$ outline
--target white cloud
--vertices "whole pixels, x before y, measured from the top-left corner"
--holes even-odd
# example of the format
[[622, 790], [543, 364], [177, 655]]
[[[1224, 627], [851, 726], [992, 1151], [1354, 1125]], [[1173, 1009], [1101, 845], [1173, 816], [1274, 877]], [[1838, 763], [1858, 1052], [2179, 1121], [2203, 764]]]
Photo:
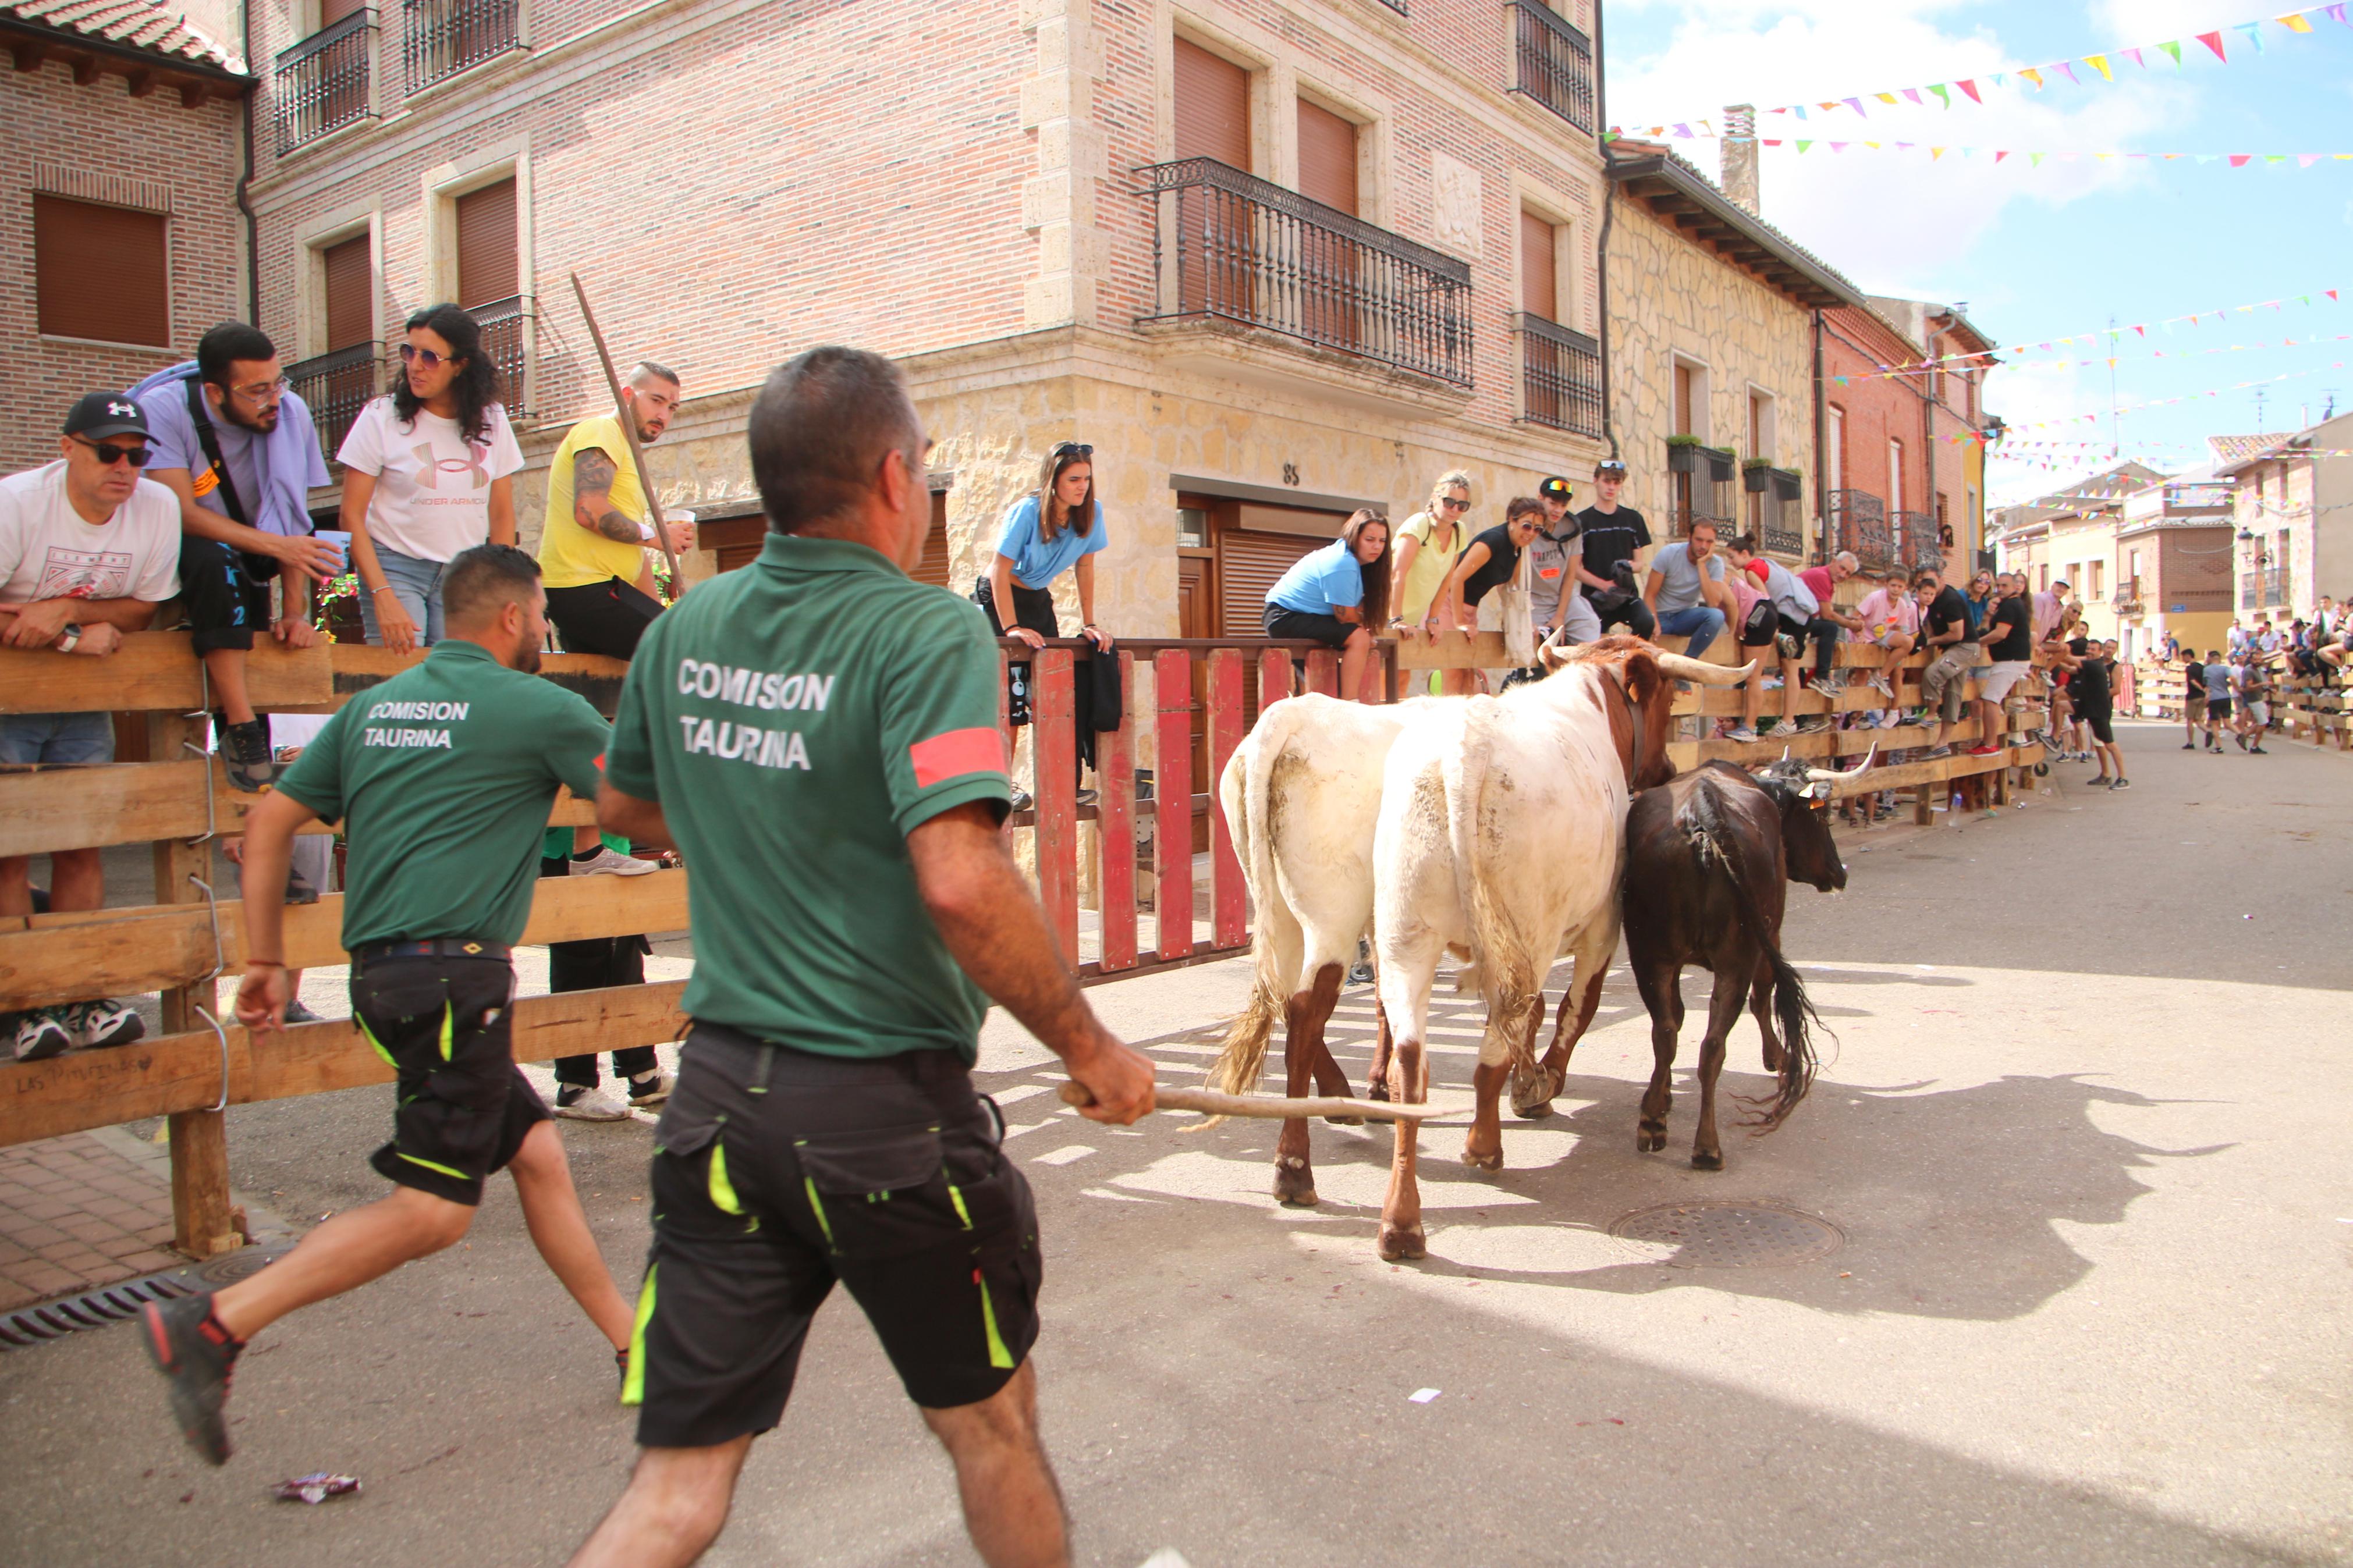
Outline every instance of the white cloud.
[[[1926, 151], [1765, 149], [1761, 174], [1764, 216], [1872, 291], [1969, 298], [1980, 312], [1994, 300], [1967, 265], [1973, 245], [2010, 209], [2023, 203], [2056, 211], [2088, 195], [2153, 183], [2144, 164], [2093, 160], [2094, 151], [2179, 151], [2161, 144], [2163, 129], [2186, 121], [2192, 85], [2122, 64], [2116, 83], [2072, 86], [2059, 79], [2041, 91], [1990, 86], [1990, 76], [2044, 62], [2016, 58], [1987, 32], [1968, 26], [1969, 8], [1942, 0], [1698, 1], [1675, 6], [1675, 28], [1665, 49], [1644, 56], [1619, 48], [1608, 63], [1609, 119], [1623, 127], [1704, 114], [1720, 121], [1719, 105], [1745, 100], [1764, 107], [1971, 77], [1981, 82], [1982, 108], [1954, 93], [1955, 108], [1888, 106], [1865, 97], [1866, 120], [1848, 110], [1761, 117], [1761, 137], [1966, 145], [1988, 150], [1966, 160], [1955, 152], [1932, 163]], [[2031, 167], [2021, 154], [1995, 164], [1993, 149], [2080, 152], [2082, 158]], [[1715, 142], [1673, 143], [1713, 174]], [[1649, 8], [1653, 0], [1620, 0], [1620, 8]]]

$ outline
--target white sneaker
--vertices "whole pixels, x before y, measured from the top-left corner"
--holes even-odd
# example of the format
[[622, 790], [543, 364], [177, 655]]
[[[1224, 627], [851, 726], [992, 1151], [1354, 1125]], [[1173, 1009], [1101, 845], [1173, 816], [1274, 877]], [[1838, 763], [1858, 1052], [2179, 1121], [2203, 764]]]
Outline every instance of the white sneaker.
[[144, 1023], [135, 1009], [107, 998], [69, 1005], [53, 1014], [71, 1036], [78, 1048], [103, 1048], [124, 1046], [142, 1037], [145, 1032]]
[[20, 1062], [34, 1062], [55, 1057], [71, 1048], [77, 1043], [59, 1016], [63, 1009], [27, 1010], [14, 1020], [12, 1059]]
[[1745, 726], [1736, 726], [1725, 732], [1723, 738], [1729, 741], [1744, 743], [1754, 742], [1757, 738], [1757, 731]]
[[556, 1117], [596, 1121], [611, 1121], [630, 1119], [631, 1110], [601, 1087], [575, 1090], [571, 1086], [560, 1087], [553, 1113]]
[[671, 1095], [675, 1083], [675, 1076], [658, 1070], [642, 1078], [631, 1078], [627, 1080], [628, 1090], [628, 1103], [633, 1108], [650, 1108], [665, 1102]]
[[596, 857], [587, 861], [572, 860], [569, 864], [569, 874], [578, 876], [603, 874], [634, 877], [651, 873], [659, 869], [657, 863], [623, 854], [607, 846], [600, 846]]

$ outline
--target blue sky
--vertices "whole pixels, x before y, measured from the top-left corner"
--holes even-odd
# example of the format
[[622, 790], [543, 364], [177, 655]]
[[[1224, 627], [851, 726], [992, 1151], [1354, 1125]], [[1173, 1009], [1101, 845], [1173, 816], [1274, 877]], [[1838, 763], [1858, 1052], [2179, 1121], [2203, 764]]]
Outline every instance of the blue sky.
[[[2233, 384], [2290, 374], [2268, 388], [2263, 426], [2285, 430], [2319, 417], [2332, 390], [2339, 410], [2353, 406], [2353, 342], [2318, 342], [2353, 331], [2353, 162], [2251, 166], [2092, 160], [2093, 152], [2353, 153], [2353, 29], [2315, 13], [2311, 36], [2294, 36], [2246, 0], [1981, 0], [1974, 5], [1936, 0], [1605, 0], [1609, 120], [1627, 128], [1712, 115], [1725, 103], [1781, 104], [1865, 94], [1867, 121], [1848, 111], [1760, 117], [1759, 136], [1821, 138], [1810, 152], [1762, 151], [1763, 216], [1869, 291], [1968, 303], [1972, 321], [2006, 346], [2205, 310], [2203, 322], [2124, 339], [2114, 377], [2125, 453], [2172, 471], [2204, 461], [2203, 436], [2257, 429], [2254, 395]], [[2053, 361], [2105, 359], [2106, 349], [2077, 342], [1995, 371], [1987, 400], [2023, 440], [2107, 438], [2111, 373], [2104, 363], [2060, 369]], [[2146, 70], [2117, 56], [2114, 86], [2078, 62], [2079, 87], [2055, 77], [2040, 93], [1984, 84], [1992, 73], [2170, 38], [2183, 42], [2183, 69], [2152, 48]], [[1997, 503], [2042, 492], [2110, 462], [2105, 446], [2059, 453], [2060, 471], [1998, 462], [1989, 489]], [[2083, 153], [2074, 163], [1889, 152], [1828, 151], [1831, 138]], [[1886, 107], [1866, 95], [1965, 77], [1979, 79], [1986, 105]], [[2284, 297], [2288, 306], [2215, 321], [2211, 311]], [[1703, 170], [1716, 170], [1715, 142], [1675, 142]], [[2100, 426], [2022, 429], [2036, 420], [2100, 413]], [[2231, 61], [2220, 64], [2193, 35], [2221, 28]], [[2222, 395], [2133, 413], [2136, 405], [2213, 389]], [[2260, 54], [2234, 25], [2261, 18]], [[2193, 350], [2259, 343], [2240, 353], [2190, 353]]]

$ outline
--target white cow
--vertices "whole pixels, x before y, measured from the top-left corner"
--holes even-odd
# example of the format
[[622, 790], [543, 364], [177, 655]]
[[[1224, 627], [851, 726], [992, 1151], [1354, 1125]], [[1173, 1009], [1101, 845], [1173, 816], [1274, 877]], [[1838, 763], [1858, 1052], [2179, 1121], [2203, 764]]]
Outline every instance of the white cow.
[[[1557, 1091], [1561, 1070], [1533, 1057], [1546, 973], [1557, 954], [1572, 955], [1580, 1033], [1591, 1016], [1616, 942], [1624, 823], [1630, 794], [1675, 776], [1666, 749], [1676, 677], [1728, 686], [1751, 673], [1662, 654], [1637, 639], [1614, 637], [1571, 651], [1549, 678], [1494, 698], [1472, 698], [1411, 715], [1388, 750], [1374, 847], [1374, 921], [1380, 1002], [1396, 1043], [1389, 1097], [1408, 1103], [1428, 1099], [1427, 1027], [1429, 997], [1440, 960], [1449, 948], [1470, 950], [1489, 1015], [1474, 1077], [1477, 1109], [1463, 1158], [1476, 1168], [1502, 1165], [1498, 1098], [1507, 1073], [1516, 1080], [1515, 1103], [1539, 1107]], [[1378, 1247], [1386, 1260], [1425, 1255], [1416, 1179], [1417, 1122], [1399, 1121]], [[1564, 1067], [1572, 1039], [1556, 1039], [1551, 1055]]]

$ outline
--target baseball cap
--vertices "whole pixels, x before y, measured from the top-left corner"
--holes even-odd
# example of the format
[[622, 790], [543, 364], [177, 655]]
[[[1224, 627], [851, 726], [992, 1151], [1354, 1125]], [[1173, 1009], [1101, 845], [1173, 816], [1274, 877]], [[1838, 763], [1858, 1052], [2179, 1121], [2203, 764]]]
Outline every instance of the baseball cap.
[[1538, 488], [1538, 494], [1544, 498], [1566, 500], [1571, 499], [1573, 490], [1570, 481], [1562, 477], [1553, 476], [1543, 479]]
[[1597, 478], [1609, 474], [1624, 475], [1628, 472], [1626, 464], [1618, 458], [1609, 458], [1599, 460], [1595, 467], [1595, 474]]
[[64, 434], [99, 438], [121, 435], [149, 436], [150, 428], [142, 408], [124, 392], [91, 392], [79, 398], [68, 416], [63, 427]]

